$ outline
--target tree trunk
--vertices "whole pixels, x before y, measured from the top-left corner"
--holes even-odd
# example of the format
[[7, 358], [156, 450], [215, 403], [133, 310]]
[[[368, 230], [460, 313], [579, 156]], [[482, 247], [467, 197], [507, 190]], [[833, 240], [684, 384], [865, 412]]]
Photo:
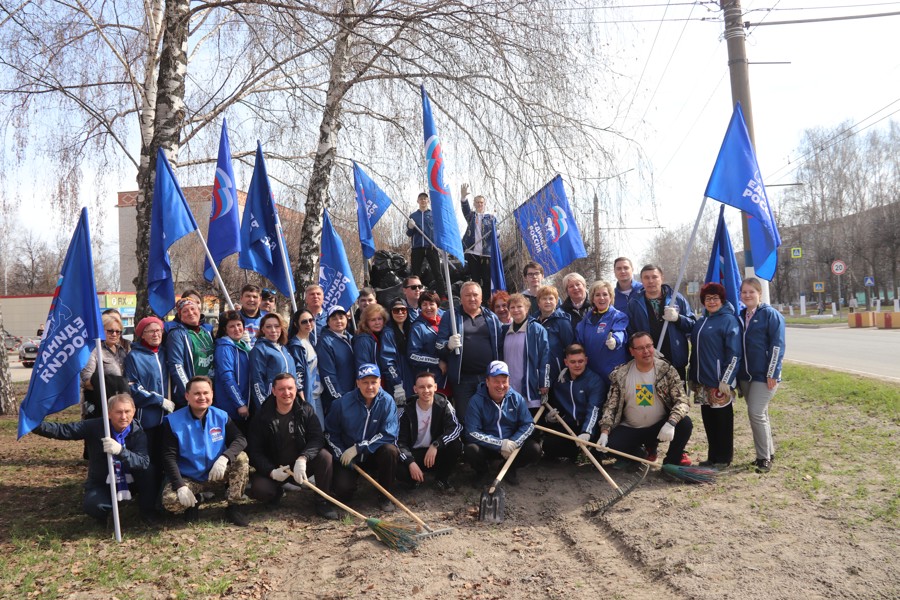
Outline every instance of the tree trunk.
[[320, 252], [323, 213], [327, 205], [329, 185], [335, 162], [342, 100], [348, 88], [345, 78], [351, 50], [352, 16], [356, 11], [356, 0], [344, 0], [338, 23], [341, 30], [336, 38], [331, 65], [329, 81], [320, 128], [320, 135], [310, 180], [300, 241], [300, 250], [295, 273], [297, 288], [298, 304], [302, 304], [302, 291], [307, 285], [318, 282], [318, 260]]
[[[8, 354], [4, 343], [2, 348], [0, 348], [0, 415], [10, 415], [18, 413], [18, 405], [12, 390], [11, 381], [12, 383], [9, 365]], [[3, 325], [2, 312], [0, 312], [0, 332], [3, 332]], [[2, 342], [3, 335], [0, 333], [0, 342]]]
[[[181, 128], [185, 113], [185, 80], [187, 69], [187, 45], [189, 30], [189, 0], [168, 0], [165, 7], [165, 24], [156, 86], [152, 130], [148, 147], [144, 144], [148, 131], [143, 131], [141, 166], [138, 173], [139, 195], [136, 208], [137, 234], [136, 247], [136, 258], [139, 272], [133, 283], [137, 292], [136, 319], [150, 314], [146, 285], [148, 265], [149, 239], [153, 189], [155, 178], [157, 149], [162, 146], [171, 162], [177, 159], [180, 143]], [[149, 93], [147, 99], [149, 107], [151, 98]], [[142, 127], [149, 124], [142, 121]]]

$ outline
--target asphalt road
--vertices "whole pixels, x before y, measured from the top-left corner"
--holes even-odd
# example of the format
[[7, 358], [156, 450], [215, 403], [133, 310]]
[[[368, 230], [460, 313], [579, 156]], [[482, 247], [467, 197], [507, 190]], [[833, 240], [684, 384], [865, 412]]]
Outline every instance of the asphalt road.
[[13, 382], [29, 381], [31, 377], [32, 369], [24, 367], [19, 361], [18, 352], [14, 353], [9, 353], [8, 358], [11, 376]]
[[809, 365], [822, 367], [900, 382], [900, 330], [884, 330], [872, 328], [858, 328], [854, 329], [844, 326], [836, 327], [808, 328], [788, 327], [786, 331], [786, 360]]

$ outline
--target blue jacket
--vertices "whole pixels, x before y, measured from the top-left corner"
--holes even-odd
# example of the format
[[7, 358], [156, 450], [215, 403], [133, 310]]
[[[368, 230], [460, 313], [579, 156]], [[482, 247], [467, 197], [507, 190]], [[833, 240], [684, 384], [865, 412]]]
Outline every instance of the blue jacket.
[[[448, 363], [447, 376], [452, 384], [459, 384], [463, 355], [465, 351], [465, 346], [463, 332], [463, 313], [461, 307], [457, 305], [455, 309], [457, 332], [461, 335], [463, 343], [458, 352], [451, 352], [447, 346], [449, 339], [452, 334], [450, 314], [443, 317], [439, 326], [435, 347], [439, 357]], [[480, 307], [487, 324], [493, 360], [501, 360], [503, 344], [502, 326], [498, 318], [488, 308]]]
[[[669, 340], [672, 356], [665, 357], [678, 369], [684, 368], [688, 363], [689, 355], [688, 338], [693, 328], [696, 318], [686, 299], [680, 294], [676, 294], [673, 300], [673, 289], [665, 283], [662, 287], [662, 295], [665, 300], [665, 305], [672, 305], [673, 302], [679, 308], [679, 317], [678, 321], [670, 323], [666, 330], [666, 335]], [[628, 323], [627, 332], [629, 336], [638, 331], [644, 331], [652, 334], [645, 298], [645, 291], [642, 287], [638, 292], [633, 292], [627, 307]], [[653, 343], [657, 343], [656, 336]]]
[[[593, 310], [587, 313], [576, 329], [576, 337], [579, 343], [585, 347], [590, 369], [601, 376], [605, 384], [609, 385], [609, 375], [614, 368], [630, 360], [627, 345], [629, 320], [627, 315], [611, 306], [606, 312], [601, 315], [596, 314]], [[615, 350], [610, 350], [605, 344], [611, 333], [616, 342]]]
[[[550, 374], [550, 356], [547, 330], [532, 318], [528, 316], [525, 335], [525, 354], [524, 358], [526, 366], [524, 370], [525, 380], [522, 395], [531, 402], [541, 402], [540, 388], [550, 388], [551, 383]], [[501, 326], [504, 339], [512, 326], [511, 324]], [[509, 358], [504, 351], [502, 360], [509, 362]]]
[[[169, 377], [166, 368], [166, 347], [160, 346], [157, 353], [153, 352], [138, 341], [132, 345], [130, 351], [125, 360], [125, 376], [129, 383], [130, 391], [136, 407], [135, 420], [139, 422], [144, 430], [152, 429], [161, 425], [164, 417], [162, 403], [166, 396], [169, 386]], [[182, 402], [186, 402], [186, 398], [182, 397]]]
[[333, 402], [339, 399], [345, 394], [355, 388], [356, 365], [351, 342], [351, 337], [346, 332], [340, 337], [331, 329], [325, 329], [316, 345], [319, 373], [323, 388], [321, 397], [326, 415]]
[[593, 434], [598, 421], [608, 390], [608, 384], [595, 372], [588, 367], [580, 377], [573, 379], [568, 369], [564, 369], [554, 382], [550, 402], [552, 406], [558, 409], [560, 414], [574, 431]]
[[558, 306], [544, 321], [538, 321], [546, 330], [548, 335], [550, 366], [550, 380], [554, 381], [564, 367], [563, 362], [565, 348], [572, 344], [576, 339], [574, 327], [572, 323], [571, 316]]
[[[187, 382], [195, 375], [193, 351], [188, 328], [180, 323], [176, 323], [168, 333], [166, 341], [166, 362], [172, 387], [172, 399], [179, 408], [187, 405], [185, 395]], [[214, 361], [214, 347], [212, 338], [206, 330], [201, 327], [200, 330], [208, 337], [211, 350], [209, 360]], [[211, 363], [209, 374], [210, 378], [214, 377], [213, 365]]]
[[421, 315], [413, 323], [410, 333], [407, 349], [409, 364], [414, 376], [421, 372], [426, 371], [433, 373], [439, 388], [444, 388], [446, 384], [446, 377], [441, 372], [439, 365], [440, 360], [435, 346], [438, 334]]
[[[293, 359], [287, 348], [276, 344], [265, 338], [258, 338], [256, 344], [250, 352], [250, 371], [251, 395], [254, 401], [253, 409], [258, 409], [270, 394], [272, 382], [275, 376], [281, 373], [291, 373], [296, 377], [297, 370]], [[297, 389], [302, 389], [298, 382]]]
[[643, 285], [640, 281], [634, 280], [632, 282], [632, 288], [630, 294], [626, 295], [621, 291], [618, 282], [616, 285], [614, 291], [614, 298], [613, 307], [620, 311], [626, 311], [630, 299], [634, 298], [637, 293], [643, 290]]
[[760, 304], [750, 322], [749, 327], [745, 327], [745, 321], [746, 309], [742, 309], [739, 321], [742, 329], [743, 347], [743, 360], [737, 378], [742, 381], [758, 381], [765, 382], [768, 377], [781, 381], [782, 362], [785, 351], [785, 319], [777, 310], [766, 304]]
[[721, 309], [711, 315], [707, 314], [698, 319], [691, 334], [692, 351], [690, 359], [689, 380], [710, 387], [717, 387], [722, 380], [734, 388], [742, 355], [740, 325], [730, 302], [725, 302]]
[[[476, 213], [471, 207], [467, 199], [462, 199], [461, 203], [463, 215], [467, 222], [467, 228], [463, 238], [463, 248], [465, 253], [474, 253], [476, 222]], [[493, 215], [489, 214], [482, 214], [482, 256], [490, 256], [492, 248], [491, 237], [492, 226], [496, 223]]]
[[[418, 227], [429, 239], [434, 240], [433, 214], [431, 208], [425, 211], [417, 210], [408, 216], [416, 223]], [[407, 227], [406, 235], [412, 238], [411, 243], [411, 248], [429, 248], [431, 246], [417, 229]]]
[[512, 441], [520, 448], [534, 431], [534, 424], [525, 399], [513, 389], [509, 389], [499, 405], [491, 399], [485, 383], [480, 383], [468, 406], [465, 418], [465, 435], [468, 440], [483, 447], [496, 451], [500, 451], [501, 441], [507, 439]]
[[381, 386], [392, 394], [395, 386], [403, 383], [401, 368], [393, 332], [389, 326], [385, 326], [377, 340], [371, 333], [357, 333], [352, 340], [353, 351], [356, 369], [365, 363], [377, 364], [381, 372]]
[[249, 406], [250, 396], [249, 353], [240, 347], [230, 337], [224, 336], [217, 339], [215, 350], [216, 376], [214, 383], [214, 406], [224, 410], [236, 423], [245, 421], [244, 417], [238, 416], [237, 409], [244, 406]]
[[228, 420], [227, 412], [210, 406], [203, 420], [193, 417], [189, 406], [173, 412], [165, 418], [178, 443], [177, 465], [181, 476], [200, 482], [207, 481], [209, 471], [213, 464], [227, 449], [225, 431]]
[[258, 310], [258, 313], [256, 317], [250, 317], [245, 314], [242, 309], [239, 312], [245, 331], [249, 332], [251, 350], [254, 347], [257, 340], [257, 335], [259, 331], [259, 325], [262, 317], [266, 315], [267, 311]]
[[396, 404], [393, 398], [381, 388], [368, 409], [358, 389], [354, 389], [344, 395], [337, 401], [333, 403], [325, 421], [325, 438], [335, 458], [340, 458], [345, 450], [356, 444], [360, 463], [386, 443], [396, 445], [399, 428]]
[[309, 366], [301, 340], [295, 336], [288, 340], [286, 347], [294, 361], [296, 369], [296, 376], [298, 383], [298, 391], [303, 393], [303, 397], [306, 402], [312, 403], [313, 387], [314, 383], [312, 374], [309, 371]]

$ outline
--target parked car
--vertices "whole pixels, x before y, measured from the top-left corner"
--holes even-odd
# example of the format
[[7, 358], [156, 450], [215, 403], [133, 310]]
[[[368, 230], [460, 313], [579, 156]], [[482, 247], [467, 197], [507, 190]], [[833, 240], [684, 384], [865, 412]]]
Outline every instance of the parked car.
[[12, 352], [17, 350], [22, 343], [23, 339], [22, 337], [13, 335], [9, 332], [7, 330], [3, 329], [2, 333], [4, 338], [4, 341], [7, 352]]
[[125, 326], [123, 329], [122, 339], [128, 340], [130, 342], [134, 342], [134, 326]]
[[38, 339], [29, 339], [24, 341], [19, 348], [19, 359], [25, 368], [32, 368], [36, 362], [40, 340]]

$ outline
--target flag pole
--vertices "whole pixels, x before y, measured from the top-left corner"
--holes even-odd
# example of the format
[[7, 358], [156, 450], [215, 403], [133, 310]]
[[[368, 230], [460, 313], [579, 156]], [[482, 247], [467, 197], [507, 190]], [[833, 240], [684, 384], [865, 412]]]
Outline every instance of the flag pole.
[[[673, 292], [672, 301], [674, 301], [683, 279], [690, 253], [692, 249], [696, 236], [700, 222], [702, 218], [706, 203], [707, 197], [704, 195], [698, 214], [681, 263], [679, 272]], [[658, 353], [661, 348], [667, 332], [669, 321], [664, 321], [659, 340], [656, 349]]]
[[296, 293], [292, 275], [290, 271], [290, 266], [284, 245], [284, 236], [282, 227], [279, 216], [276, 208], [275, 215], [275, 222], [279, 249], [284, 267], [287, 282], [290, 289], [290, 300], [292, 308], [292, 315], [298, 311], [295, 297]]
[[199, 237], [205, 251], [206, 256], [218, 282], [225, 299], [228, 306], [229, 310], [234, 310], [235, 307], [227, 290], [223, 280], [220, 274], [203, 235], [198, 227], [195, 231]]
[[[103, 362], [102, 339], [96, 337], [97, 366], [97, 370], [99, 378], [101, 407], [101, 411], [104, 431], [104, 437], [111, 437], [108, 408], [107, 403], [107, 395]], [[116, 484], [116, 476], [112, 454], [106, 453], [108, 472], [110, 487], [111, 501], [115, 538], [117, 542], [121, 542], [122, 540]]]
[[[449, 258], [447, 252], [441, 248], [440, 252], [442, 258], [445, 283], [448, 299], [450, 318], [451, 334], [455, 336], [458, 334], [453, 295], [452, 290], [452, 286], [449, 269]], [[459, 354], [459, 349], [457, 348], [454, 353]]]

